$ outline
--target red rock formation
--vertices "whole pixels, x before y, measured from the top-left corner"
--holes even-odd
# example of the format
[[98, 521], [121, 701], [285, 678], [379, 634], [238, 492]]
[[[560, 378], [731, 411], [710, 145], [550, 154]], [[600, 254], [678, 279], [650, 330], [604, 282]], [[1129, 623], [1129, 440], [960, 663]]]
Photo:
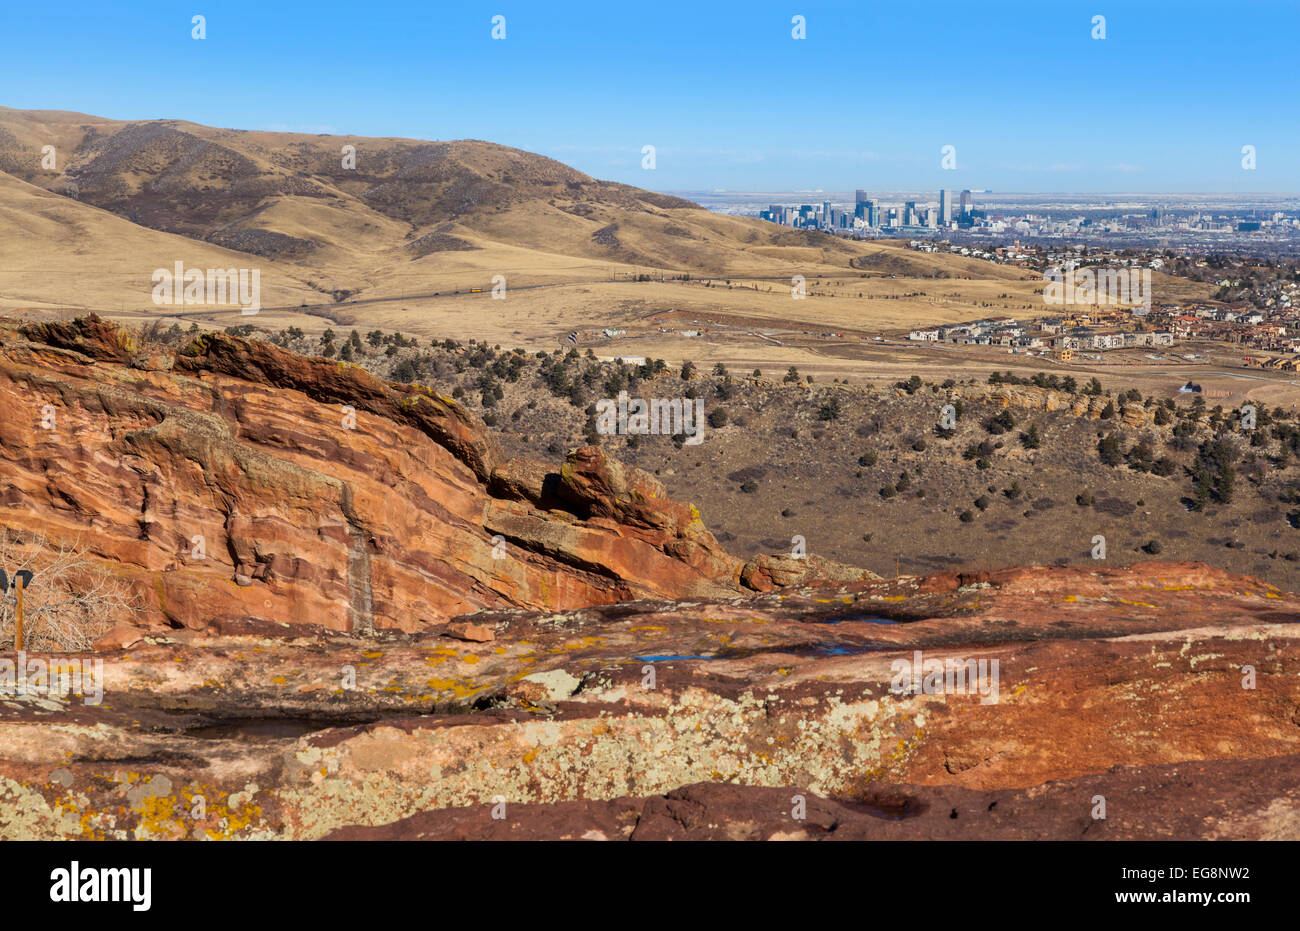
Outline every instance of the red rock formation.
[[[128, 334], [93, 319], [16, 330], [0, 326], [0, 528], [84, 541], [93, 559], [140, 586], [150, 619], [177, 627], [160, 635], [117, 624], [97, 641], [101, 703], [63, 694], [0, 695], [0, 778], [13, 803], [0, 807], [0, 838], [599, 837], [603, 838], [1300, 838], [1293, 768], [1300, 751], [1300, 680], [1294, 675], [1300, 596], [1199, 563], [1151, 562], [1121, 569], [1031, 567], [880, 581], [815, 558], [767, 557], [744, 564], [723, 552], [691, 506], [671, 501], [658, 481], [583, 447], [556, 473], [531, 460], [504, 460], [480, 423], [460, 406], [419, 386], [391, 385], [356, 368], [221, 335], [204, 337], [176, 358], [139, 346]], [[926, 664], [974, 670], [975, 680], [932, 689], [922, 678]], [[1090, 815], [1095, 795], [1108, 799], [1105, 822]], [[806, 797], [806, 818], [789, 815], [794, 794]], [[508, 800], [506, 819], [488, 815], [495, 798]]]
[[[686, 602], [643, 601], [564, 612], [486, 612], [417, 634], [388, 630], [365, 636], [228, 616], [201, 633], [181, 629], [102, 655], [102, 705], [63, 695], [0, 700], [0, 778], [9, 800], [0, 810], [0, 838], [494, 837], [773, 838], [1300, 838], [1300, 805], [1292, 772], [1300, 752], [1300, 679], [1295, 675], [1300, 597], [1200, 565], [1164, 563], [1099, 573], [1053, 568], [1021, 570], [952, 589], [907, 579]], [[997, 660], [997, 689], [914, 690], [894, 672], [919, 652], [928, 660]], [[806, 796], [807, 818], [791, 817], [794, 794]], [[1091, 817], [1098, 794], [1107, 798], [1106, 821]], [[194, 818], [189, 800], [202, 795], [207, 814]], [[489, 813], [498, 796], [508, 803], [503, 821]]]
[[692, 506], [673, 501], [655, 479], [605, 458], [596, 447], [576, 450], [557, 473], [534, 461], [504, 459], [478, 417], [424, 386], [389, 383], [347, 363], [298, 356], [267, 343], [206, 334], [173, 358], [139, 345], [133, 335], [93, 317], [0, 331], [0, 452], [6, 483], [0, 506], [0, 528], [42, 532], [51, 539], [81, 539], [95, 558], [138, 586], [146, 621], [198, 628], [225, 614], [354, 630], [395, 627], [409, 630], [478, 609], [520, 607], [565, 609], [648, 596], [691, 597], [739, 591], [744, 565], [721, 549]]
[[[695, 783], [655, 797], [508, 806], [505, 818], [490, 818], [486, 805], [425, 811], [394, 823], [373, 827], [346, 827], [327, 835], [326, 840], [589, 840], [593, 841], [740, 840], [1165, 840], [1295, 840], [1293, 774], [1300, 755], [1274, 758], [1144, 767], [1119, 767], [1104, 773], [1022, 790], [974, 791], [962, 788], [880, 784], [851, 798], [824, 798], [802, 787], [774, 788], [712, 783]], [[1090, 811], [1098, 794], [1107, 799], [1108, 818], [1092, 819]], [[793, 816], [799, 798], [804, 808]]]

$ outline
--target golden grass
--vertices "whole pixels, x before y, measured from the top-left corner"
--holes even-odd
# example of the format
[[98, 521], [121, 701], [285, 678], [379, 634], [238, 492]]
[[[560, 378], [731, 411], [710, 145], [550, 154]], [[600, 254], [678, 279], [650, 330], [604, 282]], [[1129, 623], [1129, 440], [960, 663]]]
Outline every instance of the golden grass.
[[[177, 121], [130, 124], [80, 114], [0, 109], [0, 126], [14, 140], [0, 151], [0, 164], [20, 175], [0, 173], [0, 309], [35, 313], [92, 310], [129, 320], [181, 314], [204, 325], [256, 324], [274, 329], [294, 324], [310, 332], [333, 326], [393, 329], [426, 338], [480, 339], [508, 346], [554, 348], [571, 330], [626, 329], [627, 338], [595, 346], [603, 354], [658, 355], [675, 360], [701, 351], [703, 342], [659, 334], [653, 315], [678, 311], [674, 326], [688, 326], [693, 314], [745, 317], [744, 326], [711, 334], [715, 353], [768, 365], [806, 361], [811, 350], [788, 345], [790, 331], [850, 330], [862, 335], [997, 315], [1026, 318], [1056, 310], [1041, 303], [1040, 284], [1027, 271], [954, 255], [914, 253], [895, 243], [855, 242], [780, 228], [754, 219], [718, 215], [628, 187], [595, 181], [555, 161], [483, 142], [443, 143], [225, 130]], [[298, 259], [260, 257], [138, 225], [70, 197], [68, 166], [108, 171], [124, 191], [141, 191], [164, 171], [176, 203], [212, 202], [221, 216], [212, 229], [267, 230], [316, 243], [315, 251]], [[152, 271], [180, 261], [191, 267], [261, 269], [264, 311], [255, 316], [204, 306], [156, 307], [150, 297]], [[127, 131], [125, 152], [105, 167], [88, 129], [103, 138]], [[1157, 275], [1155, 295], [1207, 296], [1206, 288]], [[60, 172], [30, 170], [45, 143], [59, 148]], [[356, 144], [363, 174], [337, 170], [343, 144]], [[638, 273], [690, 274], [694, 281], [629, 282]], [[421, 255], [409, 245], [426, 237], [438, 244], [470, 247]], [[272, 192], [253, 204], [238, 197], [251, 178]], [[792, 299], [791, 278], [805, 276], [808, 298]], [[505, 276], [507, 299], [490, 298], [494, 276]], [[376, 183], [396, 193], [387, 202], [373, 198]], [[423, 159], [435, 168], [406, 174], [400, 170]], [[749, 334], [756, 327], [787, 345], [777, 346]], [[333, 301], [337, 289], [357, 303]]]

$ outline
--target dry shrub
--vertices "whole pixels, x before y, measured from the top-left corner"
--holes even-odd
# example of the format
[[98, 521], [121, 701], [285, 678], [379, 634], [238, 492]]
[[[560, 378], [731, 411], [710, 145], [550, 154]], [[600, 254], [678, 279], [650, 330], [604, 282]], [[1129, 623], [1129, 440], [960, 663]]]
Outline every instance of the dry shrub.
[[[95, 641], [117, 623], [132, 620], [140, 610], [137, 598], [129, 585], [113, 576], [100, 564], [88, 557], [78, 541], [51, 543], [44, 535], [0, 530], [0, 567], [11, 581], [17, 571], [26, 569], [33, 573], [31, 583], [24, 588], [24, 649], [43, 652], [88, 651]], [[0, 603], [0, 641], [13, 644], [16, 606], [12, 587]]]

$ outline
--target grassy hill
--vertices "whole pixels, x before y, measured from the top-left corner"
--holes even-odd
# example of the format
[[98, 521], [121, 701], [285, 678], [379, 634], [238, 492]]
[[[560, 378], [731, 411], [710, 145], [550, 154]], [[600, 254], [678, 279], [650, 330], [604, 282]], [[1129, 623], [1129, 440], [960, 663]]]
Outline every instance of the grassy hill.
[[[46, 313], [62, 308], [93, 309], [137, 324], [160, 316], [225, 326], [245, 322], [236, 311], [210, 307], [158, 308], [150, 302], [150, 273], [180, 260], [191, 266], [260, 268], [263, 279], [263, 325], [319, 332], [329, 325], [376, 327], [428, 337], [476, 338], [528, 347], [555, 346], [572, 330], [618, 328], [626, 333], [602, 352], [683, 358], [702, 354], [661, 324], [666, 313], [687, 329], [695, 318], [726, 326], [713, 326], [711, 354], [736, 364], [809, 363], [807, 348], [788, 347], [779, 332], [810, 328], [863, 333], [1000, 314], [1025, 317], [1044, 311], [1034, 278], [1026, 271], [958, 256], [914, 253], [897, 244], [846, 241], [826, 234], [781, 228], [755, 219], [716, 215], [680, 198], [595, 179], [550, 158], [478, 140], [430, 141], [218, 129], [178, 120], [117, 121], [72, 112], [0, 109], [0, 213], [24, 234], [0, 240], [0, 309]], [[807, 298], [794, 301], [790, 281], [799, 274], [807, 280]], [[55, 148], [54, 170], [41, 166], [44, 146]], [[507, 299], [493, 300], [489, 290], [504, 279]], [[342, 165], [347, 146], [355, 148], [355, 169]]]

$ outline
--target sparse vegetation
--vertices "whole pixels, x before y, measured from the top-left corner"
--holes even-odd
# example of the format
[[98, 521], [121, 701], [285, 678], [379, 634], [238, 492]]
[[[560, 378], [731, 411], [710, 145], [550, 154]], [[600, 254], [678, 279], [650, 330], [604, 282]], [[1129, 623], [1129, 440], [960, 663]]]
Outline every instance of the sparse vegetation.
[[1098, 442], [1098, 453], [1102, 464], [1114, 468], [1124, 460], [1118, 436], [1114, 433], [1109, 433]]
[[1013, 414], [1008, 410], [1003, 410], [988, 418], [984, 423], [984, 427], [987, 432], [994, 435], [999, 435], [1007, 433], [1014, 428], [1016, 422]]
[[1226, 504], [1233, 498], [1236, 475], [1234, 464], [1239, 456], [1236, 448], [1228, 441], [1216, 438], [1202, 442], [1191, 470], [1193, 484], [1192, 505], [1197, 511], [1210, 502]]
[[[30, 651], [85, 651], [91, 649], [96, 639], [118, 622], [130, 623], [139, 613], [138, 597], [127, 584], [109, 572], [106, 566], [90, 557], [84, 544], [77, 542], [52, 542], [40, 533], [20, 534], [0, 529], [0, 567], [11, 580], [18, 571], [31, 571], [32, 577], [24, 592], [24, 648]], [[12, 644], [15, 633], [15, 603], [0, 597], [0, 634]]]
[[[660, 475], [677, 497], [708, 501], [713, 478], [682, 460], [684, 436], [600, 436], [595, 430], [595, 401], [626, 391], [632, 397], [699, 397], [710, 401], [705, 456], [719, 450], [742, 463], [789, 462], [781, 480], [757, 471], [730, 484], [750, 506], [727, 494], [710, 507], [709, 528], [739, 534], [727, 546], [743, 555], [763, 549], [752, 505], [770, 515], [794, 513], [830, 529], [823, 552], [842, 561], [884, 569], [885, 555], [863, 541], [859, 529], [835, 530], [862, 510], [894, 508], [885, 529], [872, 536], [899, 551], [944, 553], [941, 533], [920, 537], [918, 528], [979, 524], [960, 533], [988, 533], [992, 552], [1007, 552], [1006, 560], [1038, 560], [1055, 545], [1051, 521], [1025, 521], [1020, 518], [1045, 512], [1058, 498], [1112, 520], [1136, 521], [1175, 558], [1206, 558], [1201, 549], [1214, 533], [1189, 527], [1179, 517], [1213, 505], [1210, 517], [1241, 500], [1241, 527], [1252, 526], [1251, 500], [1260, 495], [1278, 506], [1278, 524], [1290, 533], [1300, 528], [1300, 500], [1280, 501], [1300, 468], [1300, 424], [1284, 410], [1251, 433], [1241, 431], [1231, 408], [1222, 411], [1217, 431], [1204, 401], [1142, 398], [1126, 386], [1102, 402], [1116, 409], [1112, 419], [1087, 421], [1059, 408], [1048, 412], [1006, 403], [1006, 394], [946, 399], [933, 393], [971, 384], [955, 378], [929, 384], [919, 375], [880, 389], [844, 385], [808, 390], [796, 369], [781, 385], [744, 380], [738, 385], [712, 361], [704, 371], [682, 364], [598, 362], [588, 352], [568, 349], [523, 353], [475, 342], [413, 340], [372, 330], [342, 339], [334, 331], [335, 358], [351, 345], [356, 364], [458, 400], [498, 427], [511, 454], [532, 454], [554, 461], [572, 446], [591, 443]], [[1027, 376], [1006, 372], [996, 382], [1064, 392], [1076, 391], [1073, 381], [1052, 373]], [[1146, 423], [1127, 438], [1119, 428], [1121, 402], [1147, 409]], [[316, 354], [319, 333], [304, 338], [287, 328], [266, 338]], [[957, 414], [955, 427], [938, 426], [938, 411], [949, 403]], [[1224, 472], [1225, 453], [1205, 446], [1218, 439], [1239, 453]], [[954, 522], [950, 501], [968, 501], [971, 519]], [[1256, 571], [1247, 552], [1216, 542], [1218, 552], [1241, 553], [1243, 571]], [[1142, 481], [1168, 483], [1163, 496], [1137, 493]], [[1297, 546], [1275, 548], [1277, 566], [1296, 567], [1281, 555]], [[960, 558], [967, 543], [953, 541], [946, 552]], [[1088, 383], [1086, 391], [1106, 397], [1106, 388]], [[1091, 490], [1069, 486], [1081, 478], [1095, 484]], [[857, 453], [828, 455], [833, 449], [856, 446]], [[1135, 540], [1127, 550], [1134, 555], [1145, 544]], [[1250, 534], [1269, 532], [1266, 522]]]

